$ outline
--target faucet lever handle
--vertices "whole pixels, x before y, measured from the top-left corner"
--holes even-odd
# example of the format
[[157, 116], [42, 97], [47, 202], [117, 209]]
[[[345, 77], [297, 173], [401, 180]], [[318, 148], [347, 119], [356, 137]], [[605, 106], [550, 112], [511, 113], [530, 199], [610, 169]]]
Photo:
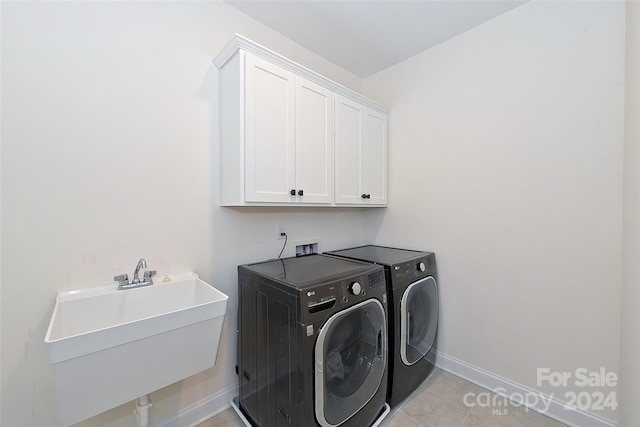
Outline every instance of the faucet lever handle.
[[149, 282], [152, 280], [152, 276], [156, 275], [156, 271], [154, 270], [148, 270], [144, 272], [143, 281], [145, 282]]
[[124, 285], [129, 284], [128, 274], [122, 274], [114, 277], [114, 281], [118, 282], [120, 285]]

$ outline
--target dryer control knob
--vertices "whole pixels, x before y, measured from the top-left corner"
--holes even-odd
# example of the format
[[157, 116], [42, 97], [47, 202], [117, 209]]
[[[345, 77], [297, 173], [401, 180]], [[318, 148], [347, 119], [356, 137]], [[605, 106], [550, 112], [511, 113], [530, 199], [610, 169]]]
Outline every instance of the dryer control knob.
[[361, 285], [357, 281], [352, 283], [349, 286], [349, 292], [353, 294], [354, 295], [358, 295], [361, 293], [362, 289]]
[[426, 270], [426, 266], [424, 262], [419, 262], [417, 265], [417, 270], [421, 272], [425, 272]]

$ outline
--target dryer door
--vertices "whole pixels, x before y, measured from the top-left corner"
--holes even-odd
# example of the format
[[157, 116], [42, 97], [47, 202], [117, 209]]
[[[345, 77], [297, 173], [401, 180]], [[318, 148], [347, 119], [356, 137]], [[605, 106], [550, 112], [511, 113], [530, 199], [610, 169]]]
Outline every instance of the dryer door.
[[335, 314], [327, 320], [319, 333], [315, 348], [315, 414], [320, 425], [325, 427], [338, 426], [355, 414], [375, 395], [381, 384], [386, 369], [387, 343], [386, 318], [384, 308], [377, 299], [369, 299]]
[[438, 294], [436, 280], [430, 276], [413, 283], [407, 287], [401, 299], [400, 310], [401, 323], [400, 340], [400, 353], [402, 361], [405, 365], [411, 365], [417, 362], [429, 352], [435, 341], [438, 317]]

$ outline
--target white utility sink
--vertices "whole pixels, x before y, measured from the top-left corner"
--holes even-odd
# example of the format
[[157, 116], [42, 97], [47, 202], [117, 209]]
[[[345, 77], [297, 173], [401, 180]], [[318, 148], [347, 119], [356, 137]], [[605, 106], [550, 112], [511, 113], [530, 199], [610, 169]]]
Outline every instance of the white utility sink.
[[118, 283], [97, 287], [59, 293], [45, 339], [53, 372], [61, 424], [68, 426], [176, 382], [213, 366], [215, 363], [228, 297], [200, 279], [193, 272], [179, 275], [156, 277], [152, 286], [117, 291]]

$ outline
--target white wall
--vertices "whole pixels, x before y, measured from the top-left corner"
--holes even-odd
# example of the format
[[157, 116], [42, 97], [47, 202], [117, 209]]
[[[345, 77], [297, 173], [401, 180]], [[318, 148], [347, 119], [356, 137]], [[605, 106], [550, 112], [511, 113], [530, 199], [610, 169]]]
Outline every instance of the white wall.
[[621, 380], [620, 389], [621, 400], [620, 415], [620, 423], [621, 427], [637, 425], [640, 423], [640, 359], [640, 342], [638, 331], [640, 323], [640, 269], [637, 264], [640, 257], [640, 225], [637, 220], [640, 216], [640, 123], [637, 119], [640, 115], [640, 82], [637, 78], [640, 74], [640, 3], [628, 1], [626, 5], [626, 43], [625, 132], [624, 193], [624, 222], [622, 288]]
[[[438, 263], [442, 306], [438, 351], [563, 400], [566, 390], [585, 391], [569, 382], [569, 388], [537, 386], [537, 368], [574, 372], [578, 367], [619, 372], [624, 67], [624, 2], [530, 2], [365, 80], [364, 93], [391, 108], [389, 147], [389, 208], [370, 220], [381, 225], [376, 242], [435, 250]], [[605, 411], [598, 414], [616, 420], [616, 412]]]
[[[157, 425], [235, 385], [236, 265], [276, 257], [283, 241], [275, 239], [276, 225], [285, 221], [291, 240], [318, 237], [323, 250], [364, 243], [363, 210], [230, 209], [218, 207], [218, 72], [211, 61], [237, 31], [353, 89], [360, 89], [361, 80], [304, 49], [221, 2], [2, 2], [2, 388], [2, 426], [56, 426], [56, 413], [50, 369], [43, 341], [58, 291], [107, 284], [116, 273], [131, 273], [140, 256], [160, 275], [193, 271], [231, 296], [217, 367], [152, 394], [151, 424]], [[86, 421], [82, 426], [134, 426], [131, 403]]]

